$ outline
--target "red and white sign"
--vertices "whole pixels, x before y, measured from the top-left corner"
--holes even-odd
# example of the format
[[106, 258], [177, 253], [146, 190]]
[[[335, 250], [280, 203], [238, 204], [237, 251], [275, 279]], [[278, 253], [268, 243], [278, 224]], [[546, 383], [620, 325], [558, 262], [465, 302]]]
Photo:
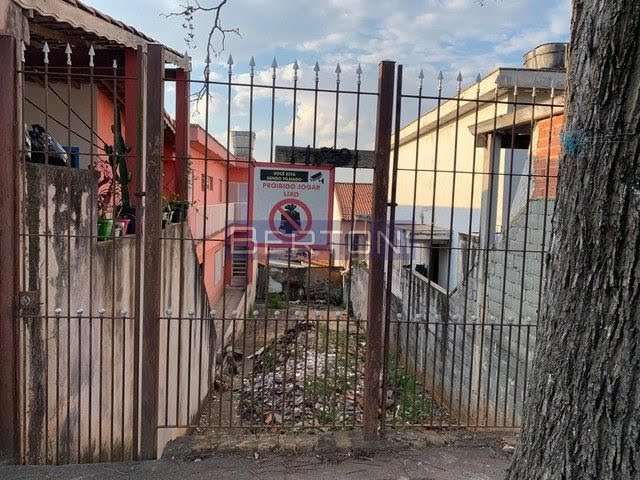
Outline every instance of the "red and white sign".
[[334, 181], [334, 171], [333, 167], [270, 163], [255, 163], [250, 170], [249, 187], [249, 203], [250, 223], [253, 228], [254, 238], [258, 246], [276, 246], [287, 247], [304, 246], [317, 249], [328, 248], [330, 244], [332, 224]]

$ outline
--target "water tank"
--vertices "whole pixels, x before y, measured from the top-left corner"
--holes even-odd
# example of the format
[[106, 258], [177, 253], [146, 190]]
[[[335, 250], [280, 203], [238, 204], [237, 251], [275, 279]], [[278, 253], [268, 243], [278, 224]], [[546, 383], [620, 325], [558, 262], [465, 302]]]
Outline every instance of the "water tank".
[[252, 155], [250, 149], [254, 150], [255, 146], [255, 142], [256, 136], [255, 132], [243, 131], [232, 131], [231, 134], [233, 150], [234, 155], [240, 158], [245, 159], [250, 159]]
[[566, 57], [567, 43], [547, 43], [538, 46], [526, 53], [523, 57], [523, 64], [525, 68], [543, 70], [547, 70], [562, 71], [566, 70]]

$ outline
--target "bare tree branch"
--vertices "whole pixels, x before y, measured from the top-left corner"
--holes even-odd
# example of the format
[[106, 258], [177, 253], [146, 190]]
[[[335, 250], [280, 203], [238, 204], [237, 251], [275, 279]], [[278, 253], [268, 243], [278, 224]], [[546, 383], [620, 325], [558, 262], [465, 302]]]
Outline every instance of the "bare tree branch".
[[[221, 16], [222, 9], [228, 2], [228, 0], [219, 0], [217, 4], [213, 5], [202, 5], [199, 0], [187, 0], [187, 3], [179, 6], [179, 10], [162, 15], [167, 18], [176, 17], [180, 17], [184, 19], [182, 26], [186, 30], [185, 42], [188, 47], [195, 49], [198, 45], [194, 45], [194, 20], [197, 15], [201, 14], [212, 16], [213, 20], [207, 36], [206, 47], [205, 68], [203, 74], [206, 81], [209, 76], [212, 58], [217, 57], [225, 50], [225, 46], [227, 34], [234, 34], [241, 37], [239, 28], [226, 28], [222, 25]], [[199, 100], [205, 95], [206, 89], [204, 84], [198, 93], [192, 94], [192, 99]]]

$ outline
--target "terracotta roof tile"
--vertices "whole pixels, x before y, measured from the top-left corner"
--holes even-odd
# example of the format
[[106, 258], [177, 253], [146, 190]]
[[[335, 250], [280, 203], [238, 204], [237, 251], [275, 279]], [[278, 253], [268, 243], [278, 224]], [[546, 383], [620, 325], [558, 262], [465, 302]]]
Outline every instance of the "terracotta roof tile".
[[[355, 197], [354, 194], [354, 185], [351, 183], [335, 183], [335, 194], [344, 220], [352, 220], [353, 214], [357, 215], [371, 215], [372, 211], [373, 184], [355, 183]], [[354, 208], [352, 213], [352, 204]]]

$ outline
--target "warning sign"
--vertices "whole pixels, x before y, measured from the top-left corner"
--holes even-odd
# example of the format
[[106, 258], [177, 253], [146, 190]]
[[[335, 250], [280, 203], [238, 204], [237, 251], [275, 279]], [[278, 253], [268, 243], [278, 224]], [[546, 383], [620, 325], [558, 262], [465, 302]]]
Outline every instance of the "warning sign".
[[250, 170], [249, 208], [254, 237], [258, 246], [304, 246], [316, 248], [327, 248], [330, 244], [332, 221], [332, 211], [334, 180], [334, 171], [332, 167], [268, 163], [256, 163]]

